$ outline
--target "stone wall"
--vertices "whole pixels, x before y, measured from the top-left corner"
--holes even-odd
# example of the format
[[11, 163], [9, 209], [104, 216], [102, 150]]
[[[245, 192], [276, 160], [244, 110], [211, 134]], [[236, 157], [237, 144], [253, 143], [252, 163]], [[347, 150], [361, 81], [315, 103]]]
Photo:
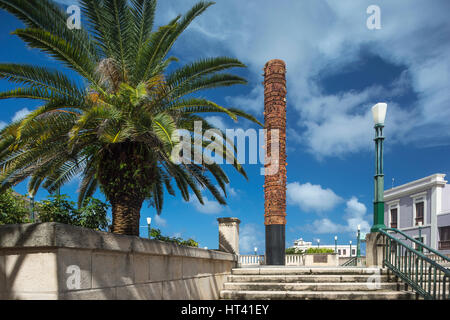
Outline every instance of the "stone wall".
[[188, 299], [218, 299], [220, 290], [226, 277], [237, 264], [237, 256], [229, 253], [183, 246], [131, 236], [124, 236], [56, 223], [31, 224], [0, 226], [0, 299]]

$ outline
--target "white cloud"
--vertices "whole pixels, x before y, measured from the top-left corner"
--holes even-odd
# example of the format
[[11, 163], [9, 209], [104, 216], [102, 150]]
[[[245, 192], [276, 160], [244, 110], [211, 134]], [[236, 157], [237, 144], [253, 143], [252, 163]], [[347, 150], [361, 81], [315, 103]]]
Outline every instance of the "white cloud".
[[231, 187], [229, 187], [228, 192], [228, 194], [234, 197], [238, 195], [237, 191], [235, 191], [237, 190]]
[[240, 227], [239, 246], [240, 254], [254, 254], [254, 247], [258, 248], [259, 255], [265, 251], [264, 242], [264, 237], [263, 233], [260, 229], [260, 227], [254, 224], [245, 224]]
[[213, 126], [221, 130], [225, 131], [226, 127], [227, 128], [222, 117], [216, 116], [208, 116], [204, 118], [206, 119], [205, 120], [211, 124]]
[[[372, 122], [369, 110], [380, 99], [389, 99], [386, 131], [391, 142], [408, 143], [420, 141], [425, 146], [434, 143], [450, 144], [450, 124], [447, 120], [450, 116], [450, 78], [450, 51], [448, 13], [450, 5], [447, 1], [426, 2], [418, 0], [379, 1], [382, 20], [380, 30], [368, 30], [366, 26], [366, 8], [373, 3], [369, 0], [361, 1], [342, 0], [294, 1], [278, 2], [269, 0], [253, 1], [228, 0], [219, 2], [202, 15], [180, 40], [183, 50], [195, 52], [194, 48], [203, 48], [201, 53], [217, 51], [237, 57], [249, 66], [251, 88], [248, 94], [226, 98], [229, 104], [261, 115], [263, 109], [262, 68], [268, 60], [276, 58], [285, 60], [287, 64], [288, 108], [296, 110], [298, 118], [295, 129], [303, 139], [295, 139], [319, 158], [337, 156], [368, 149], [372, 141]], [[321, 82], [324, 77], [360, 68], [362, 49], [380, 58], [387, 63], [406, 67], [408, 76], [397, 83], [379, 83], [380, 87], [369, 86], [357, 91], [349, 90], [333, 95], [327, 94]], [[197, 1], [174, 0], [160, 3], [159, 10], [175, 13], [184, 12]], [[393, 91], [392, 85], [400, 85], [417, 95], [417, 101], [400, 106], [394, 95], [402, 93], [397, 86]], [[373, 75], [367, 74], [369, 80]]]
[[196, 210], [199, 212], [206, 214], [217, 214], [223, 211], [225, 207], [218, 203], [215, 199], [211, 200], [209, 200], [207, 196], [203, 196], [203, 200], [204, 204], [202, 205], [194, 194], [191, 194], [189, 203], [193, 204]]
[[7, 123], [3, 121], [0, 121], [0, 130], [6, 127], [7, 125]]
[[167, 221], [159, 216], [160, 215], [155, 215], [154, 217], [154, 221], [157, 226], [164, 227], [167, 225]]
[[18, 121], [26, 117], [31, 111], [27, 108], [24, 108], [16, 112], [12, 119], [13, 123], [14, 122]]
[[365, 205], [359, 201], [356, 197], [352, 197], [351, 199], [346, 202], [345, 214], [343, 218], [346, 222], [343, 224], [336, 223], [328, 218], [324, 218], [315, 220], [312, 224], [306, 227], [310, 231], [317, 234], [327, 234], [344, 233], [342, 232], [356, 233], [359, 224], [361, 228], [361, 233], [366, 233], [370, 231], [370, 225], [368, 221], [369, 217], [366, 215], [367, 209]]
[[290, 205], [295, 205], [299, 206], [302, 210], [307, 211], [314, 211], [318, 212], [327, 211], [332, 209], [343, 200], [337, 195], [329, 188], [325, 189], [318, 185], [314, 185], [308, 182], [304, 184], [299, 184], [298, 182], [294, 182], [287, 185], [287, 200]]
[[314, 233], [321, 234], [335, 233], [339, 233], [345, 230], [345, 227], [344, 227], [333, 222], [329, 219], [325, 218], [321, 219], [319, 219], [314, 221], [312, 225], [312, 229]]
[[54, 2], [65, 5], [69, 6], [72, 5], [79, 5], [79, 1], [77, 0], [53, 0]]
[[242, 96], [226, 96], [226, 102], [232, 107], [238, 108], [252, 112], [262, 114], [264, 107], [264, 90], [262, 85], [257, 85], [252, 89], [248, 95]]
[[365, 233], [370, 231], [370, 223], [365, 219], [369, 218], [366, 215], [367, 210], [366, 206], [362, 203], [358, 201], [357, 197], [353, 197], [347, 201], [346, 208], [345, 210], [346, 214], [347, 227], [348, 231], [356, 231], [359, 224], [362, 230], [360, 231]]

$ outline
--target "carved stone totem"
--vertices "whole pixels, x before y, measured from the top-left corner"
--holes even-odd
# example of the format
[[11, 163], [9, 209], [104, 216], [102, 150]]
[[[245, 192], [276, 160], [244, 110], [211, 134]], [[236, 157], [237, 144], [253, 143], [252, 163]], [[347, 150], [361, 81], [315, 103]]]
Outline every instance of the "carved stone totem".
[[[277, 170], [273, 172], [269, 172], [268, 167], [272, 165], [266, 161], [265, 168], [265, 182], [264, 186], [265, 202], [266, 253], [266, 265], [285, 265], [285, 236], [286, 214], [286, 103], [286, 66], [284, 61], [276, 59], [266, 63], [264, 70], [264, 114], [266, 134], [266, 158], [273, 162], [278, 162]], [[278, 143], [278, 157], [272, 153], [272, 143]], [[274, 130], [278, 130], [278, 139], [271, 139], [275, 133]]]

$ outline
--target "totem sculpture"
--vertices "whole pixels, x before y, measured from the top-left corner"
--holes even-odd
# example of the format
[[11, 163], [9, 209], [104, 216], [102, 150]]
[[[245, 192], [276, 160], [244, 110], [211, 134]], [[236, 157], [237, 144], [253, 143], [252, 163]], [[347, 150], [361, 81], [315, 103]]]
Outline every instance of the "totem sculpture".
[[[274, 172], [268, 172], [269, 163], [265, 163], [265, 182], [264, 186], [265, 202], [266, 254], [266, 265], [285, 265], [285, 236], [286, 214], [286, 108], [286, 66], [284, 61], [276, 59], [266, 63], [264, 70], [264, 114], [266, 134], [266, 142], [265, 147], [266, 153], [266, 157], [272, 161], [278, 161], [278, 169]], [[278, 159], [272, 155], [272, 143], [278, 143]], [[274, 135], [277, 129], [278, 139], [272, 139], [272, 135]]]

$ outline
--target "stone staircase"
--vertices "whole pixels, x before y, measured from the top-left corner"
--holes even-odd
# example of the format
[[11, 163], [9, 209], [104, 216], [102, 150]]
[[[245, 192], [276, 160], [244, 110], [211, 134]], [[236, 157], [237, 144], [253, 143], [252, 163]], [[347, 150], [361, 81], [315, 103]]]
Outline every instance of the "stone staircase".
[[228, 278], [220, 295], [221, 299], [244, 300], [263, 300], [267, 299], [306, 300], [408, 300], [417, 298], [413, 292], [404, 290], [404, 285], [397, 281], [395, 277], [388, 274], [387, 269], [373, 268], [347, 267], [278, 267], [268, 266], [263, 267], [236, 268]]

